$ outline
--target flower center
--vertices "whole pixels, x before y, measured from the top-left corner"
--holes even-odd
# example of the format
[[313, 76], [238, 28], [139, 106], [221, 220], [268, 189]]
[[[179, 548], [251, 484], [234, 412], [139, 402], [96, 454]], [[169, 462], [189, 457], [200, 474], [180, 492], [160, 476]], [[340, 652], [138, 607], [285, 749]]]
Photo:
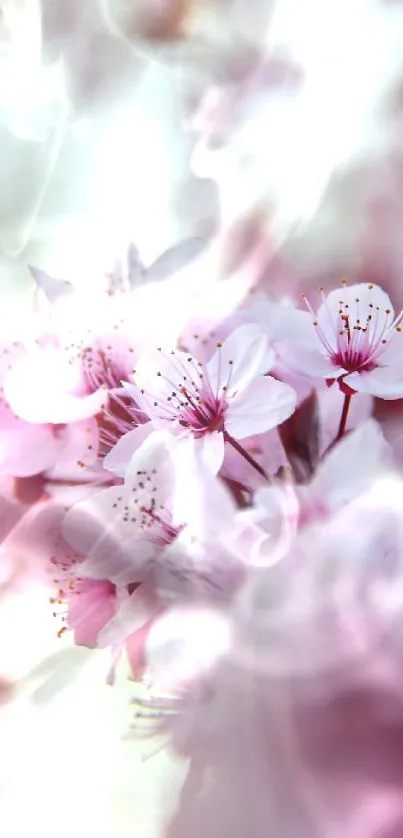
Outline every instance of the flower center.
[[[228, 372], [220, 376], [220, 384], [214, 388], [211, 382], [202, 362], [182, 352], [177, 353], [173, 349], [168, 357], [163, 355], [161, 348], [158, 350], [167, 362], [164, 372], [158, 370], [157, 375], [161, 380], [166, 394], [155, 393], [152, 397], [143, 388], [139, 391], [149, 401], [150, 415], [157, 414], [159, 419], [169, 422], [175, 422], [192, 433], [197, 438], [201, 438], [205, 434], [223, 430], [229, 401], [235, 394], [229, 395], [228, 391], [231, 380], [233, 368], [233, 360], [227, 360]], [[222, 344], [218, 342], [217, 349], [221, 348]], [[221, 384], [221, 378], [226, 382]]]
[[[391, 308], [382, 309], [368, 298], [364, 301], [358, 296], [348, 295], [339, 299], [335, 310], [330, 306], [322, 288], [320, 290], [323, 301], [323, 313], [318, 316], [304, 294], [303, 298], [308, 309], [314, 317], [313, 324], [316, 328], [318, 336], [334, 365], [343, 367], [348, 373], [359, 372], [370, 372], [378, 367], [387, 346], [393, 339], [396, 333], [402, 331], [403, 311], [395, 319]], [[369, 284], [366, 290], [372, 292], [376, 286]], [[327, 316], [328, 323], [324, 323]], [[343, 280], [342, 285], [347, 285]]]
[[124, 395], [122, 390], [121, 381], [127, 377], [127, 370], [122, 369], [104, 350], [87, 347], [82, 351], [81, 358], [86, 384], [89, 392], [94, 392], [103, 386], [108, 392], [108, 397], [105, 405], [96, 418], [99, 434], [98, 459], [102, 461], [122, 436], [137, 426], [148, 421], [148, 417], [140, 409], [131, 398]]
[[147, 538], [162, 547], [167, 546], [173, 542], [184, 527], [174, 527], [172, 524], [172, 518], [169, 510], [161, 505], [156, 511], [156, 504], [152, 501], [149, 507], [142, 506], [140, 512], [139, 527], [147, 534]]
[[121, 510], [122, 523], [131, 523], [139, 536], [148, 540], [161, 547], [171, 544], [183, 529], [182, 525], [173, 526], [171, 508], [159, 496], [160, 488], [156, 479], [157, 469], [148, 470], [142, 469], [137, 472], [137, 482], [132, 486], [130, 494], [122, 495], [117, 498], [113, 505], [114, 509]]
[[227, 406], [225, 399], [215, 397], [210, 391], [199, 390], [196, 394], [189, 392], [188, 388], [182, 387], [180, 391], [183, 397], [183, 401], [181, 405], [179, 423], [181, 426], [190, 430], [196, 438], [200, 438], [206, 433], [210, 433], [223, 430], [224, 424], [225, 411]]

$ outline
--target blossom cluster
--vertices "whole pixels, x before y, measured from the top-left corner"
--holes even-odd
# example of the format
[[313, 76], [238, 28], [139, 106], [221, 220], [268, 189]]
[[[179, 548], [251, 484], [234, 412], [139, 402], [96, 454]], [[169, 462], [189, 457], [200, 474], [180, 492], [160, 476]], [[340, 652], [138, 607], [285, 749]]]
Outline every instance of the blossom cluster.
[[[274, 299], [263, 285], [244, 283], [241, 295], [232, 282], [207, 284], [203, 291], [190, 278], [203, 256], [187, 241], [146, 270], [132, 245], [125, 264], [106, 277], [90, 300], [71, 283], [32, 269], [36, 289], [29, 330], [3, 343], [1, 379], [1, 468], [5, 497], [20, 510], [3, 537], [3, 553], [23, 549], [48, 581], [57, 634], [73, 631], [75, 643], [90, 647], [112, 647], [110, 679], [124, 649], [136, 679], [150, 668], [146, 644], [160, 622], [178, 610], [190, 620], [201, 611], [207, 619], [221, 619], [230, 627], [240, 603], [257, 586], [286, 586], [287, 596], [268, 606], [267, 618], [288, 628], [298, 618], [305, 625], [351, 586], [351, 621], [361, 600], [362, 573], [369, 544], [356, 536], [360, 515], [363, 530], [372, 536], [377, 527], [372, 491], [381, 480], [399, 478], [398, 446], [389, 445], [374, 414], [378, 401], [403, 398], [402, 314], [395, 315], [389, 296], [375, 284], [342, 281], [338, 289], [293, 299]], [[281, 666], [320, 665], [346, 653], [345, 645], [326, 643], [317, 629], [318, 650], [311, 645], [288, 660], [283, 652]], [[164, 677], [176, 689], [186, 681], [188, 661], [176, 661], [171, 670], [163, 664]], [[216, 654], [207, 622], [203, 657]], [[202, 314], [220, 294], [223, 302], [213, 318]], [[321, 590], [324, 562], [331, 577]], [[274, 654], [272, 666], [281, 665]]]

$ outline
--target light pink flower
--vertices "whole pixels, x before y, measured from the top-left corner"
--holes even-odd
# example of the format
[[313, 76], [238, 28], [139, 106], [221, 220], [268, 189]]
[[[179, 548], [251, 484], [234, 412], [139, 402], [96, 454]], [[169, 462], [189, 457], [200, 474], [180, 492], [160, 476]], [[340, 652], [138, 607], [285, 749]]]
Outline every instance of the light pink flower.
[[[141, 527], [146, 530], [140, 542], [137, 521], [130, 526], [131, 505], [138, 508], [129, 491], [121, 511], [115, 508], [115, 533], [120, 526], [123, 512], [125, 527], [131, 532], [126, 561], [132, 568], [126, 578], [141, 578], [143, 583], [122, 601], [115, 617], [100, 635], [100, 643], [120, 643], [128, 634], [145, 626], [147, 620], [153, 634], [156, 623], [161, 626], [159, 618], [175, 621], [175, 613], [179, 620], [180, 631], [194, 632], [196, 622], [200, 630], [205, 616], [207, 625], [225, 626], [226, 614], [251, 565], [261, 563], [263, 552], [270, 553], [272, 561], [277, 545], [263, 546], [268, 536], [254, 521], [248, 510], [241, 513], [221, 481], [211, 473], [195, 451], [191, 457], [178, 442], [173, 446], [175, 486], [167, 477], [168, 468], [157, 476], [165, 457], [164, 446], [170, 447], [169, 436], [156, 432], [134, 456], [126, 475], [125, 488], [130, 488], [130, 474], [135, 465], [141, 479], [140, 492], [144, 502], [149, 494], [147, 469], [137, 469], [142, 457], [150, 466], [150, 458], [157, 463], [149, 512], [153, 517], [147, 525], [147, 509], [143, 508]], [[105, 547], [104, 533], [106, 517], [110, 518], [104, 507], [103, 514], [93, 508], [91, 515], [98, 515], [98, 521], [91, 520], [86, 524], [77, 514], [77, 507], [67, 515], [64, 529], [67, 536], [75, 544], [82, 543], [83, 531], [89, 531], [94, 548], [89, 550], [90, 558], [83, 567], [95, 576], [100, 566], [109, 577], [120, 566], [122, 545], [119, 541], [119, 560], [114, 563], [114, 546]], [[175, 652], [169, 641], [160, 656], [161, 669], [159, 674], [166, 683], [178, 685], [189, 677], [189, 641], [184, 654]], [[200, 635], [191, 670], [198, 671], [217, 653], [217, 640]], [[162, 482], [162, 489], [170, 486], [171, 496], [162, 507], [153, 489]], [[142, 553], [143, 544], [147, 539], [149, 543]], [[94, 496], [95, 504], [102, 498]], [[154, 666], [154, 677], [159, 665]], [[138, 497], [138, 484], [134, 494]], [[177, 521], [186, 522], [179, 527]], [[168, 664], [166, 654], [173, 665]]]
[[264, 334], [258, 327], [246, 325], [237, 329], [222, 343], [217, 343], [217, 351], [206, 365], [191, 355], [176, 350], [166, 353], [162, 349], [139, 359], [134, 376], [136, 384], [126, 384], [125, 390], [151, 419], [155, 427], [164, 427], [180, 437], [191, 441], [203, 455], [205, 461], [213, 471], [218, 471], [223, 461], [225, 440], [231, 437], [239, 439], [264, 432], [278, 425], [291, 415], [295, 407], [295, 393], [290, 387], [264, 374], [270, 369], [273, 357]]
[[[6, 399], [18, 417], [33, 425], [63, 425], [86, 420], [89, 438], [76, 453], [75, 463], [80, 462], [87, 466], [101, 462], [120, 437], [144, 423], [148, 417], [121, 391], [121, 380], [130, 377], [137, 354], [154, 345], [161, 338], [174, 343], [184, 322], [193, 292], [186, 294], [180, 284], [158, 281], [170, 277], [198, 254], [203, 243], [193, 239], [172, 248], [147, 269], [142, 264], [134, 247], [129, 248], [126, 267], [119, 262], [115, 271], [107, 275], [99, 290], [88, 293], [64, 280], [56, 280], [41, 271], [33, 271], [37, 284], [38, 319], [41, 323], [42, 333], [29, 352], [22, 351], [12, 364], [8, 364], [5, 386]], [[166, 307], [177, 294], [177, 300], [174, 311], [167, 316]], [[137, 445], [145, 436], [140, 428]]]
[[343, 282], [341, 290], [333, 290], [326, 297], [323, 293], [323, 302], [316, 313], [306, 297], [305, 300], [313, 318], [310, 340], [284, 342], [281, 347], [282, 359], [295, 371], [309, 377], [325, 379], [329, 384], [337, 380], [342, 391], [349, 394], [356, 392], [367, 393], [387, 399], [394, 399], [403, 396], [402, 338], [401, 333], [402, 313], [395, 315], [388, 295], [378, 286], [364, 283], [349, 286]]
[[[83, 302], [79, 296], [69, 295], [67, 308], [59, 304], [52, 337], [21, 357], [8, 371], [5, 381], [5, 394], [8, 402], [17, 415], [34, 427], [49, 424], [56, 426], [85, 421], [90, 439], [84, 440], [80, 453], [76, 452], [76, 459], [88, 462], [103, 458], [119, 437], [145, 419], [131, 401], [129, 408], [119, 393], [121, 379], [127, 376], [132, 368], [135, 349], [131, 342], [129, 321], [133, 303], [129, 294], [109, 299], [109, 310], [106, 309], [106, 297], [97, 302], [102, 305], [92, 323], [90, 317], [85, 325], [84, 310], [79, 309]], [[76, 306], [83, 322], [75, 315]]]
[[[11, 579], [6, 579], [7, 585], [32, 584], [32, 579], [49, 589], [49, 606], [55, 619], [55, 631], [60, 639], [68, 631], [73, 631], [75, 643], [89, 648], [106, 647], [111, 644], [102, 640], [102, 634], [111, 625], [119, 609], [132, 592], [133, 588], [118, 587], [107, 579], [89, 579], [83, 574], [84, 556], [72, 548], [63, 536], [62, 525], [65, 515], [65, 507], [51, 501], [41, 501], [21, 515], [5, 538], [0, 555], [0, 583], [2, 572], [9, 572], [9, 566], [13, 572]], [[111, 667], [107, 677], [112, 683], [116, 665], [123, 651], [127, 654], [132, 674], [138, 677], [144, 666], [143, 648], [149, 626], [145, 620], [140, 633], [128, 631], [120, 635], [117, 642], [112, 643], [112, 654]]]
[[192, 612], [196, 608], [224, 612], [245, 576], [250, 552], [258, 551], [261, 535], [248, 520], [243, 520], [225, 487], [200, 462], [183, 456], [185, 449], [163, 432], [155, 432], [132, 457], [123, 486], [106, 490], [75, 506], [66, 516], [63, 529], [64, 535], [74, 548], [88, 556], [79, 569], [86, 578], [111, 580], [122, 592], [115, 615], [98, 636], [98, 644], [118, 646], [139, 631], [146, 635], [158, 616], [178, 606]]
[[165, 435], [157, 434], [150, 436], [132, 458], [127, 468], [123, 485], [114, 486], [92, 495], [84, 501], [77, 504], [67, 513], [64, 524], [64, 535], [73, 547], [87, 557], [82, 571], [87, 577], [98, 579], [109, 579], [119, 585], [141, 582], [150, 577], [155, 562], [169, 556], [184, 526], [174, 523], [172, 513], [172, 500], [175, 477], [174, 465], [167, 449]]
[[109, 579], [117, 585], [145, 584], [148, 589], [157, 591], [162, 600], [220, 598], [235, 586], [243, 559], [225, 545], [234, 524], [236, 508], [226, 491], [208, 472], [198, 471], [197, 461], [188, 459], [183, 448], [162, 430], [151, 435], [133, 456], [126, 471], [124, 484], [93, 494], [67, 512], [63, 528], [64, 536], [75, 549], [87, 557], [81, 569], [84, 576], [100, 580]]

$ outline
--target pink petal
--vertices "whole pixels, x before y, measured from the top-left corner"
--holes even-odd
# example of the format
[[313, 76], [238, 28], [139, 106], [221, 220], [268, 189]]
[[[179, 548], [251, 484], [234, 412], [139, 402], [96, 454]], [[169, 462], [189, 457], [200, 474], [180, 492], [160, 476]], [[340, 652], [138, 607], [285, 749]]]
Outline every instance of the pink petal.
[[34, 423], [49, 423], [60, 424], [85, 419], [99, 412], [105, 401], [105, 393], [101, 389], [90, 395], [80, 397], [74, 394], [80, 391], [81, 384], [80, 369], [69, 365], [67, 357], [62, 352], [52, 351], [44, 351], [31, 354], [15, 364], [5, 377], [4, 386], [5, 397], [16, 414], [27, 421]]
[[[186, 521], [192, 534], [196, 534], [201, 538], [214, 538], [214, 534], [232, 526], [235, 512], [234, 502], [221, 481], [215, 476], [219, 468], [206, 454], [206, 445], [202, 447], [199, 440], [190, 440], [178, 445], [178, 455], [175, 460], [176, 472], [176, 479], [175, 492], [173, 499], [173, 519], [175, 524], [181, 524]], [[217, 434], [221, 439], [220, 444], [214, 439], [214, 445], [220, 446], [220, 452], [223, 446], [223, 434]], [[206, 437], [210, 446], [211, 439]]]
[[101, 632], [98, 638], [98, 645], [103, 646], [107, 646], [115, 644], [127, 639], [131, 635], [143, 627], [161, 611], [161, 604], [151, 591], [148, 590], [146, 586], [140, 585], [131, 595], [124, 599], [116, 614]]
[[40, 473], [52, 467], [57, 461], [61, 454], [63, 447], [63, 434], [56, 435], [49, 426], [41, 425], [32, 425], [22, 420], [15, 419], [12, 423], [7, 426], [1, 425], [0, 419], [0, 472], [11, 474], [15, 477], [24, 477]]
[[291, 387], [268, 376], [262, 376], [257, 379], [231, 403], [227, 413], [225, 426], [229, 434], [239, 439], [264, 432], [280, 424], [294, 412], [296, 404], [296, 393]]
[[391, 367], [378, 367], [374, 371], [365, 373], [353, 373], [345, 377], [345, 382], [354, 390], [360, 393], [368, 393], [374, 396], [385, 399], [398, 399], [403, 397], [403, 375]]
[[96, 464], [98, 452], [99, 434], [96, 420], [91, 417], [80, 422], [73, 422], [64, 426], [62, 430], [51, 426], [53, 434], [61, 437], [63, 442], [57, 460], [47, 474], [49, 480], [88, 480], [88, 476], [82, 466], [92, 467]]
[[[153, 471], [153, 492], [156, 502], [162, 503], [166, 500], [170, 501], [173, 489], [175, 476], [174, 458], [177, 445], [176, 438], [172, 439], [166, 431], [154, 431], [148, 435], [143, 443], [133, 455], [126, 470], [125, 483], [126, 494], [130, 497], [132, 490], [139, 482], [138, 472], [146, 469], [149, 477]], [[146, 484], [143, 488], [147, 495], [149, 489]]]
[[190, 262], [194, 260], [199, 255], [206, 245], [205, 240], [198, 238], [190, 238], [174, 246], [161, 255], [157, 259], [146, 271], [146, 281], [154, 282], [159, 281], [175, 273], [183, 268]]
[[76, 644], [91, 647], [96, 647], [99, 633], [114, 616], [116, 609], [116, 594], [114, 585], [107, 581], [98, 581], [87, 579], [83, 579], [78, 588], [77, 593], [71, 596], [68, 606], [68, 627], [74, 630], [74, 640]]
[[146, 645], [149, 634], [154, 623], [154, 617], [145, 623], [138, 629], [128, 636], [125, 641], [125, 651], [129, 664], [131, 675], [134, 680], [139, 680], [143, 675], [147, 664], [146, 653]]
[[[223, 385], [229, 384], [228, 391], [241, 390], [248, 386], [252, 379], [261, 372], [266, 372], [274, 362], [274, 352], [269, 348], [266, 334], [259, 326], [247, 324], [240, 327], [233, 331], [209, 362], [207, 366], [207, 373], [212, 387], [215, 392]], [[262, 370], [262, 363], [266, 368]]]
[[270, 336], [274, 341], [295, 340], [306, 342], [312, 342], [314, 335], [314, 328], [312, 322], [312, 317], [309, 312], [296, 308], [292, 305], [281, 304], [277, 302], [272, 302], [263, 297], [250, 312], [254, 320], [267, 330]]
[[52, 557], [62, 561], [66, 561], [66, 553], [71, 554], [71, 550], [61, 536], [61, 527], [65, 513], [65, 509], [58, 504], [48, 501], [41, 501], [34, 504], [26, 513], [4, 543], [4, 548], [12, 555], [25, 555], [29, 557], [30, 568], [40, 576], [48, 574], [49, 568], [53, 566]]
[[277, 348], [280, 360], [294, 372], [313, 378], [337, 378], [341, 375], [346, 372], [343, 368], [335, 366], [329, 357], [322, 352], [316, 345], [291, 340], [280, 343]]
[[194, 446], [195, 454], [196, 459], [212, 474], [217, 474], [222, 464], [224, 457], [224, 441], [223, 434], [219, 432], [215, 432], [206, 434], [199, 439], [190, 438], [189, 440], [183, 442], [184, 445]]
[[[152, 420], [154, 425], [157, 425], [158, 410], [156, 410], [153, 401], [149, 394], [143, 393], [137, 384], [122, 380], [122, 389], [123, 395], [130, 397], [144, 414]], [[143, 377], [140, 369], [140, 381], [145, 380], [145, 376]]]
[[[0, 543], [3, 545], [4, 540], [10, 535], [19, 521], [24, 515], [27, 508], [23, 505], [24, 501], [21, 502], [16, 487], [16, 481], [4, 478], [0, 478]], [[0, 571], [0, 578], [2, 574]]]
[[378, 362], [381, 367], [391, 366], [398, 370], [402, 368], [403, 346], [403, 333], [395, 331], [383, 350], [381, 354], [378, 355]]
[[372, 482], [385, 471], [390, 453], [390, 449], [378, 424], [374, 420], [370, 419], [339, 442], [323, 459], [311, 484], [311, 490], [319, 501], [332, 510], [338, 509], [358, 496], [371, 486]]
[[147, 438], [153, 430], [152, 422], [148, 422], [135, 428], [123, 436], [111, 450], [104, 460], [103, 463], [104, 468], [113, 472], [120, 477], [124, 477], [128, 465], [133, 455]]

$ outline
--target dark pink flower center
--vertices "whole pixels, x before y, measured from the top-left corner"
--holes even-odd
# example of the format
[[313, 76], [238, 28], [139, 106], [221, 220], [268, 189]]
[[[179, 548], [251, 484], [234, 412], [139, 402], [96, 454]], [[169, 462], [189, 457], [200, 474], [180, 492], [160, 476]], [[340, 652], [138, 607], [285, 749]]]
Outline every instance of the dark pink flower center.
[[150, 541], [161, 547], [171, 544], [183, 529], [182, 525], [173, 525], [171, 511], [168, 505], [157, 498], [160, 490], [156, 482], [157, 470], [138, 470], [137, 475], [137, 482], [131, 487], [131, 496], [119, 496], [113, 504], [114, 509], [121, 514], [123, 523], [134, 525], [134, 530], [137, 535]]
[[[231, 380], [233, 368], [233, 360], [226, 361], [228, 369], [222, 369], [219, 383], [214, 389], [202, 362], [197, 360], [192, 356], [183, 357], [172, 351], [169, 357], [166, 371], [157, 373], [168, 387], [172, 386], [172, 391], [163, 396], [148, 395], [144, 389], [139, 392], [149, 400], [150, 414], [169, 422], [178, 422], [180, 426], [190, 431], [196, 438], [200, 438], [206, 434], [223, 430], [230, 398], [234, 398], [235, 392], [228, 396], [228, 391]], [[217, 342], [217, 349], [221, 350], [222, 344]]]
[[[391, 307], [383, 310], [367, 298], [364, 302], [358, 297], [339, 298], [336, 310], [332, 309], [321, 288], [325, 311], [318, 317], [304, 294], [304, 300], [313, 317], [318, 336], [334, 365], [345, 369], [347, 373], [360, 373], [371, 372], [380, 366], [383, 354], [388, 345], [402, 328], [402, 312], [395, 319]], [[372, 292], [376, 286], [368, 285], [366, 290]]]
[[88, 392], [94, 392], [103, 386], [108, 392], [107, 400], [104, 407], [96, 417], [99, 434], [98, 458], [102, 461], [121, 437], [137, 426], [146, 422], [148, 418], [135, 403], [132, 398], [125, 396], [122, 392], [121, 381], [127, 378], [130, 372], [119, 365], [113, 357], [103, 350], [88, 346], [81, 352], [81, 360]]
[[199, 391], [200, 395], [196, 396], [184, 387], [180, 390], [183, 400], [179, 415], [179, 424], [184, 427], [190, 430], [197, 439], [206, 433], [210, 433], [223, 430], [227, 403], [225, 399], [216, 397], [210, 392]]
[[162, 506], [156, 511], [155, 505], [151, 503], [149, 507], [141, 507], [140, 512], [139, 527], [146, 533], [148, 538], [161, 547], [167, 546], [174, 541], [184, 527], [173, 526], [172, 522], [172, 518], [168, 510]]
[[334, 365], [343, 367], [348, 373], [359, 372], [370, 372], [377, 368], [377, 364], [373, 361], [369, 360], [367, 355], [358, 351], [354, 351], [350, 352], [346, 351], [345, 353], [337, 352], [332, 355], [332, 361]]

